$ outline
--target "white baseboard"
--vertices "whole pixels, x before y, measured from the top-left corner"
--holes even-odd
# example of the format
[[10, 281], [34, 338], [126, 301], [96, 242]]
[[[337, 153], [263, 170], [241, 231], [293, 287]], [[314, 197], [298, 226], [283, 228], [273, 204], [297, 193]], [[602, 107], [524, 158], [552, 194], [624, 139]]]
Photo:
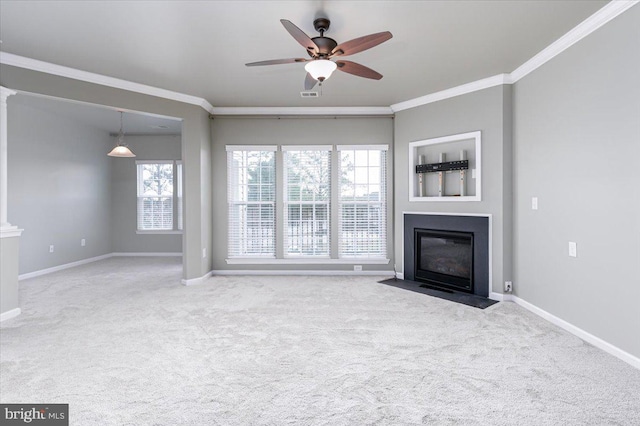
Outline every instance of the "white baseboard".
[[28, 273], [22, 274], [18, 276], [18, 280], [22, 280], [36, 277], [59, 271], [94, 262], [112, 257], [114, 255], [111, 253], [103, 255], [94, 257], [73, 262], [41, 270]]
[[211, 271], [201, 277], [192, 279], [182, 279], [181, 282], [183, 285], [188, 286], [197, 285], [202, 283], [213, 275], [213, 271]]
[[115, 252], [110, 255], [116, 257], [181, 257], [183, 254], [179, 252]]
[[404, 277], [404, 273], [402, 272], [398, 272], [397, 271], [396, 276], [398, 279], [402, 279], [403, 281]]
[[114, 257], [181, 257], [183, 253], [170, 252], [150, 253], [152, 252], [138, 253], [116, 252], [77, 261], [41, 270], [19, 275], [17, 280], [22, 280], [36, 277], [63, 270], [102, 260]]
[[215, 275], [222, 276], [282, 276], [344, 276], [348, 275], [353, 276], [394, 276], [393, 271], [330, 271], [317, 270], [313, 271], [303, 270], [213, 270], [201, 277], [192, 279], [182, 279], [181, 282], [183, 285], [188, 286], [200, 284], [210, 277]]
[[387, 276], [394, 277], [394, 271], [357, 271], [335, 270], [215, 270], [211, 272], [214, 275], [248, 275], [291, 276], [371, 276]]
[[511, 294], [504, 294], [491, 291], [489, 295], [489, 299], [499, 301], [511, 301]]
[[506, 295], [512, 301], [533, 313], [554, 324], [598, 348], [614, 356], [640, 370], [640, 358], [637, 357], [577, 327], [562, 319], [514, 295]]
[[0, 314], [0, 322], [16, 317], [21, 314], [21, 310], [20, 308], [16, 308]]

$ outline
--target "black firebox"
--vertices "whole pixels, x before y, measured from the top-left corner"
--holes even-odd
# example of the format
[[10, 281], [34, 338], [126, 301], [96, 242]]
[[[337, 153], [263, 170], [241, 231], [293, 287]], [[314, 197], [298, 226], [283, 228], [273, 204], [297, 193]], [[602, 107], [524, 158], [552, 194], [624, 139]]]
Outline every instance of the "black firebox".
[[415, 271], [415, 280], [443, 289], [474, 293], [474, 233], [424, 229], [414, 229], [415, 255], [414, 263]]

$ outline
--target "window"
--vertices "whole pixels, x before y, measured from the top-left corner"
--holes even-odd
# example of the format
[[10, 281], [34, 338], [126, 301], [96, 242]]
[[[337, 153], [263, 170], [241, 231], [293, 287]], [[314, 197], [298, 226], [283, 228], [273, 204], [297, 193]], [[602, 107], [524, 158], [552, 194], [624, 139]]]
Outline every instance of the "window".
[[275, 150], [276, 146], [245, 147], [236, 146], [227, 148], [228, 192], [229, 225], [228, 234], [228, 251], [229, 257], [275, 257], [276, 228], [275, 223]]
[[386, 230], [387, 226], [386, 203], [386, 158], [387, 146], [374, 145], [372, 146], [338, 146], [340, 165], [340, 188], [338, 200], [339, 210], [339, 258], [386, 258]]
[[331, 146], [309, 147], [283, 146], [285, 175], [284, 182], [284, 220], [285, 224], [284, 251], [285, 256], [330, 256], [330, 210], [331, 188]]
[[140, 231], [174, 231], [174, 161], [136, 161], [137, 169], [137, 229]]
[[387, 254], [387, 145], [337, 145], [337, 151], [334, 145], [284, 146], [237, 146], [227, 145], [228, 244], [228, 264], [249, 264], [360, 263], [379, 264], [388, 263]]

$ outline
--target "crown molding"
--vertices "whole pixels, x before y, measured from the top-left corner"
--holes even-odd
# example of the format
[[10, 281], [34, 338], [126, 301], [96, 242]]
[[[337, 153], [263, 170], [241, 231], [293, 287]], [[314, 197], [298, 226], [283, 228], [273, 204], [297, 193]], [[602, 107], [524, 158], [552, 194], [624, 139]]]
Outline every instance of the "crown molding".
[[511, 73], [500, 74], [416, 98], [394, 104], [389, 107], [213, 107], [206, 99], [133, 82], [53, 64], [0, 51], [0, 63], [101, 85], [154, 96], [200, 106], [214, 116], [268, 115], [275, 116], [298, 116], [302, 115], [319, 116], [325, 115], [330, 116], [338, 115], [351, 116], [377, 116], [392, 115], [397, 112], [504, 84], [513, 84], [627, 10], [639, 3], [640, 0], [613, 0], [523, 64]]
[[393, 115], [393, 111], [391, 107], [214, 107], [212, 114], [215, 116], [242, 116], [259, 115], [282, 116], [296, 116], [300, 115], [321, 116], [331, 116], [335, 115], [348, 116], [368, 116]]
[[211, 113], [214, 107], [205, 99], [168, 90], [103, 75], [80, 70], [33, 59], [5, 52], [0, 52], [0, 63], [21, 68], [45, 73], [114, 88], [121, 89], [162, 98], [199, 106]]
[[516, 69], [510, 75], [514, 83], [530, 73], [544, 64], [576, 43], [592, 33], [613, 19], [637, 4], [639, 0], [613, 0], [547, 47]]
[[501, 74], [468, 83], [448, 89], [430, 94], [406, 101], [390, 105], [394, 113], [408, 109], [447, 99], [477, 91], [496, 86], [507, 84], [511, 84], [511, 80], [509, 74]]

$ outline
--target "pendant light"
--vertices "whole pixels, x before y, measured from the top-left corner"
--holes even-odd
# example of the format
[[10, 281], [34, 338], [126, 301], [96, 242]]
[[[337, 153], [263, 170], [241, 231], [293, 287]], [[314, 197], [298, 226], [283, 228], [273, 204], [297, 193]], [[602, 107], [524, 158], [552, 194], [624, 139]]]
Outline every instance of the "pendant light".
[[123, 113], [121, 110], [120, 129], [117, 139], [117, 143], [116, 147], [114, 147], [112, 151], [107, 154], [108, 156], [117, 157], [137, 157], [128, 147], [124, 142], [123, 121]]

